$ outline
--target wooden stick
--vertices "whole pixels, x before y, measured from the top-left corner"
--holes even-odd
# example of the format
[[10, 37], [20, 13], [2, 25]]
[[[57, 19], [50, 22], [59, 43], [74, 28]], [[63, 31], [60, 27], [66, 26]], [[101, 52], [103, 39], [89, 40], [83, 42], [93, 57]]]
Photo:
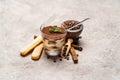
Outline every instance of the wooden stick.
[[43, 38], [40, 36], [39, 36], [29, 44], [22, 49], [20, 50], [20, 54], [23, 56], [27, 55], [31, 50], [32, 50], [39, 44], [43, 41]]
[[64, 45], [68, 45], [66, 52], [66, 57], [69, 53], [69, 51], [71, 47], [71, 43], [73, 42], [73, 39], [68, 39], [67, 43]]
[[41, 44], [40, 44], [36, 47], [35, 48], [32, 53], [31, 57], [33, 60], [37, 60], [41, 57], [43, 50], [44, 46], [42, 42]]
[[75, 47], [71, 47], [70, 50], [71, 55], [74, 63], [78, 63], [78, 58], [74, 48]]
[[69, 51], [71, 47], [71, 44], [73, 41], [74, 40], [69, 38], [67, 41], [67, 43], [62, 47], [61, 54], [60, 53], [61, 57], [66, 58], [67, 58], [68, 54], [69, 56]]

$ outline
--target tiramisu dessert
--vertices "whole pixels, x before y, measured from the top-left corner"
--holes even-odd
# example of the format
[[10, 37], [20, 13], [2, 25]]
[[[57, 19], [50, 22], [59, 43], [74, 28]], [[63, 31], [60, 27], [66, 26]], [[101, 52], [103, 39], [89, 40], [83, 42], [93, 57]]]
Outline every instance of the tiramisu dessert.
[[44, 42], [45, 53], [50, 56], [58, 56], [60, 53], [61, 49], [65, 42], [66, 33], [65, 28], [56, 26], [47, 26], [45, 27], [41, 27], [42, 36], [44, 40], [42, 41], [44, 41], [43, 44]]

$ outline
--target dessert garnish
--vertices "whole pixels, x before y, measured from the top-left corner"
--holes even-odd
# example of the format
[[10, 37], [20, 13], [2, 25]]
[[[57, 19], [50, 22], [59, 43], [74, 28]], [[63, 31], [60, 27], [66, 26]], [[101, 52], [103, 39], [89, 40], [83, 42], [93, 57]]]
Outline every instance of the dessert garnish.
[[56, 26], [51, 26], [51, 28], [49, 28], [49, 31], [54, 33], [61, 32], [61, 28]]

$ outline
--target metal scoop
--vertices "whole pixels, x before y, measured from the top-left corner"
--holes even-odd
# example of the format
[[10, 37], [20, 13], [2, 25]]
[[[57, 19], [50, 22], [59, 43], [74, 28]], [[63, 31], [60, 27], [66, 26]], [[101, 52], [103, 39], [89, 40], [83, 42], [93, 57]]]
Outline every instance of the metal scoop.
[[76, 32], [80, 30], [71, 30], [74, 28], [78, 26], [83, 22], [91, 18], [87, 18], [77, 23], [76, 25], [72, 26], [65, 31], [71, 32], [70, 31]]

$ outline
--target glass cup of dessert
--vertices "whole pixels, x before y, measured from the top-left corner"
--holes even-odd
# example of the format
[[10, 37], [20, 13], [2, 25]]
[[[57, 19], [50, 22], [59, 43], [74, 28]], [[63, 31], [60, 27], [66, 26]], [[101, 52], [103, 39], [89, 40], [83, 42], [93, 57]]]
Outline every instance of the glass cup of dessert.
[[52, 26], [43, 26], [43, 24], [40, 28], [41, 33], [44, 40], [43, 39], [44, 46], [44, 50], [46, 55], [50, 57], [51, 56], [55, 57], [53, 56], [59, 56], [63, 45], [65, 44], [66, 33], [67, 33], [64, 27]]

